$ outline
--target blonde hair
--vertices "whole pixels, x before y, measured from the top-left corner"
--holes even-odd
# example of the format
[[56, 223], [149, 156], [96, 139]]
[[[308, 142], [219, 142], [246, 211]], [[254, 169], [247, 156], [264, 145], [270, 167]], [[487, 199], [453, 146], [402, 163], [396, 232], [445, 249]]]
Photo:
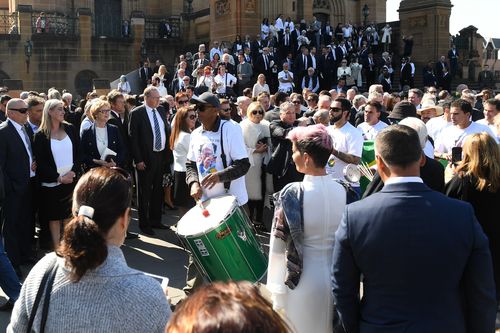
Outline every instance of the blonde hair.
[[250, 103], [247, 109], [246, 115], [250, 118], [251, 112], [259, 109], [265, 112], [262, 107], [260, 103], [258, 102], [253, 102], [251, 103]]
[[92, 104], [90, 108], [90, 119], [94, 122], [97, 115], [103, 107], [108, 107], [109, 110], [111, 107], [109, 102], [104, 100], [98, 100], [93, 103]]
[[50, 99], [45, 102], [45, 104], [43, 110], [42, 118], [41, 123], [39, 129], [39, 131], [45, 134], [48, 139], [50, 139], [52, 126], [52, 118], [50, 114], [49, 115], [49, 111], [60, 105], [64, 107], [64, 103], [61, 100], [57, 99]]
[[465, 141], [463, 147], [463, 159], [457, 168], [457, 173], [461, 176], [471, 176], [477, 179], [476, 189], [479, 191], [487, 190], [492, 193], [496, 193], [500, 187], [500, 149], [495, 140], [490, 135], [485, 132], [470, 135]]

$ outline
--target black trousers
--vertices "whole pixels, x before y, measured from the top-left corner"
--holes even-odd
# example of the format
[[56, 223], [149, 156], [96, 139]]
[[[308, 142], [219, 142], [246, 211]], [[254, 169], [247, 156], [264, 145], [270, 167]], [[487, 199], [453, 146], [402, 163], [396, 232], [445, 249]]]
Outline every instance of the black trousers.
[[139, 196], [138, 200], [139, 218], [139, 227], [146, 227], [160, 223], [162, 214], [163, 194], [163, 189], [162, 182], [166, 157], [164, 151], [153, 153], [151, 161], [146, 165], [146, 169], [143, 171], [137, 171], [138, 175], [138, 182]]
[[28, 258], [32, 255], [31, 250], [33, 232], [32, 191], [33, 184], [29, 183], [23, 191], [19, 192], [6, 194], [2, 207], [2, 212], [3, 226], [2, 231], [4, 239], [5, 250], [13, 266], [17, 267], [22, 264], [23, 260]]

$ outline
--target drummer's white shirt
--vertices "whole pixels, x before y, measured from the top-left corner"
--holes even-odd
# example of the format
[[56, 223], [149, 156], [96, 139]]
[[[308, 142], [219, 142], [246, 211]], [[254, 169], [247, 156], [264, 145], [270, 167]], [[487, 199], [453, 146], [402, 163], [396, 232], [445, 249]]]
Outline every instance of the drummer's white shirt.
[[[228, 167], [235, 160], [243, 159], [248, 157], [241, 130], [239, 126], [229, 121], [221, 120], [218, 131], [214, 132], [203, 130], [201, 125], [192, 132], [187, 159], [196, 162], [200, 184], [202, 179], [210, 173], [223, 170], [224, 169], [220, 155], [221, 151], [220, 139], [221, 135], [220, 131], [223, 124], [223, 143]], [[248, 195], [246, 189], [244, 176], [230, 182], [229, 194], [235, 195], [240, 206], [246, 204], [248, 200]], [[203, 192], [202, 200], [206, 200], [213, 197], [226, 193], [223, 183], [219, 183], [211, 189], [202, 188]]]

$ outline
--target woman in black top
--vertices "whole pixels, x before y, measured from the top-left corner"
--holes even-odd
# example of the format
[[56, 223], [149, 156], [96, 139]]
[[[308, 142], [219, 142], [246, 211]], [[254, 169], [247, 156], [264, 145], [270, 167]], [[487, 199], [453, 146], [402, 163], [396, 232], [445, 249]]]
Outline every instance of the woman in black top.
[[491, 255], [492, 255], [494, 274], [497, 293], [497, 301], [500, 301], [500, 227], [498, 209], [500, 202], [500, 149], [494, 138], [484, 132], [471, 135], [465, 141], [463, 147], [462, 160], [458, 165], [456, 169], [456, 174], [446, 186], [445, 192], [448, 196], [469, 202], [473, 207], [477, 218], [489, 240]]
[[34, 136], [33, 151], [37, 165], [37, 175], [41, 185], [40, 197], [42, 201], [41, 212], [49, 222], [49, 227], [52, 237], [54, 248], [59, 245], [61, 224], [66, 224], [71, 216], [71, 196], [79, 168], [78, 157], [78, 137], [73, 126], [64, 121], [64, 106], [62, 100], [52, 99], [45, 102], [41, 124], [39, 130]]

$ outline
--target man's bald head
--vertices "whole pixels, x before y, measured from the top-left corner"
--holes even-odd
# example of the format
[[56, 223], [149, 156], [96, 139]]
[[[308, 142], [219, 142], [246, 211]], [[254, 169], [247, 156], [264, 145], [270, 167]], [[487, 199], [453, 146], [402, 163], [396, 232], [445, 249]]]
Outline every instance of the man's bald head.
[[9, 100], [6, 107], [6, 114], [8, 118], [17, 123], [21, 125], [24, 125], [27, 121], [28, 114], [27, 113], [27, 108], [28, 106], [25, 101], [19, 98], [14, 98], [10, 100]]

